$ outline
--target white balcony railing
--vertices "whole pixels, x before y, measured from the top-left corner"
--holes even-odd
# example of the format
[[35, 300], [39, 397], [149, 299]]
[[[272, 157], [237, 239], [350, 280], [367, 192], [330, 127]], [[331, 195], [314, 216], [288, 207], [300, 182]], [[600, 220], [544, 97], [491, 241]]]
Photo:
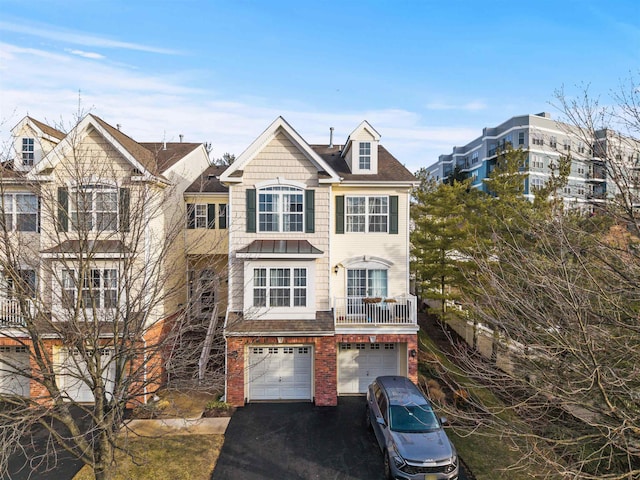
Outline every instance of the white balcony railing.
[[367, 325], [417, 325], [417, 298], [412, 295], [404, 296], [379, 298], [360, 297], [334, 298], [334, 321], [336, 326]]
[[[8, 327], [23, 326], [24, 322], [23, 311], [21, 311], [20, 301], [15, 299], [0, 299], [0, 327]], [[31, 300], [27, 300], [27, 308], [32, 316], [34, 312], [34, 305]]]

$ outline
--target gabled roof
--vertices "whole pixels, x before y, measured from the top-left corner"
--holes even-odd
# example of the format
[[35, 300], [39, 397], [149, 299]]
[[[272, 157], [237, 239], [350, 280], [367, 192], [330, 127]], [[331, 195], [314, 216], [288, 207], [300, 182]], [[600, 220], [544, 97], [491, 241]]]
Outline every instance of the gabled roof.
[[41, 122], [31, 117], [26, 117], [35, 125], [45, 134], [58, 139], [59, 140], [63, 139], [66, 135], [65, 133], [55, 128]]
[[210, 165], [185, 191], [185, 193], [228, 193], [228, 187], [221, 183], [219, 177], [230, 166], [224, 165]]
[[59, 141], [63, 139], [66, 135], [65, 133], [59, 130], [33, 118], [29, 116], [26, 116], [10, 131], [14, 132], [17, 130], [21, 129], [24, 125], [28, 125], [32, 128], [40, 133], [42, 137], [47, 137], [54, 141]]
[[417, 182], [416, 177], [388, 151], [382, 145], [378, 145], [378, 172], [375, 174], [352, 174], [348, 166], [339, 149], [328, 145], [311, 145], [311, 148], [346, 182], [352, 181], [355, 182], [402, 182], [413, 183]]
[[92, 127], [109, 142], [128, 161], [143, 174], [154, 176], [160, 175], [200, 145], [196, 143], [139, 143], [119, 130], [93, 114], [87, 114], [74, 128], [72, 132], [68, 135], [47, 155], [32, 169], [31, 174], [36, 175], [47, 169], [54, 167], [64, 156], [64, 150], [70, 147], [71, 138], [75, 138], [75, 132], [84, 136]]
[[165, 172], [188, 154], [200, 147], [203, 144], [192, 142], [140, 142], [139, 144], [151, 152], [153, 158], [158, 172], [163, 173]]
[[381, 136], [369, 123], [367, 120], [363, 120], [351, 133], [348, 137], [343, 150], [341, 154], [343, 158], [351, 147], [351, 137], [353, 137], [357, 134], [364, 130], [368, 131], [370, 135], [372, 135], [375, 141], [379, 142]]
[[341, 179], [332, 169], [309, 145], [287, 122], [282, 116], [278, 116], [272, 123], [234, 162], [221, 176], [221, 181], [226, 182], [236, 182], [241, 181], [242, 176], [237, 174], [237, 172], [242, 172], [246, 165], [252, 161], [255, 157], [278, 133], [283, 132], [294, 145], [305, 155], [308, 160], [312, 162], [319, 172], [326, 172], [329, 176], [323, 181], [328, 182], [337, 182]]

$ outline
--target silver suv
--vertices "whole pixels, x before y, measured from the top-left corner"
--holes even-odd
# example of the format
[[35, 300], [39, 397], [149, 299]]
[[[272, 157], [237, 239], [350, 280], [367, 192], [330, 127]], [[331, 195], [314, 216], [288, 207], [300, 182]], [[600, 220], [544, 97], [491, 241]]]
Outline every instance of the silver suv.
[[372, 427], [384, 456], [385, 474], [387, 479], [418, 480], [458, 480], [458, 458], [455, 448], [443, 430], [442, 425], [445, 420], [437, 418], [429, 402], [422, 393], [408, 378], [400, 376], [380, 376], [370, 385], [367, 392], [367, 422]]

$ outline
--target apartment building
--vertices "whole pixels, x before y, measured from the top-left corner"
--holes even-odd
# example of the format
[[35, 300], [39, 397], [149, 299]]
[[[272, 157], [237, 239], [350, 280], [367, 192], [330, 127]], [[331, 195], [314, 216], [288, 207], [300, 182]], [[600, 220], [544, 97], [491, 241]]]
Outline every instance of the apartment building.
[[522, 173], [526, 173], [524, 195], [532, 200], [536, 190], [546, 183], [561, 157], [571, 157], [571, 169], [566, 186], [556, 194], [563, 198], [568, 205], [589, 209], [608, 198], [612, 198], [621, 193], [621, 184], [636, 184], [635, 173], [639, 157], [640, 145], [632, 139], [615, 134], [611, 129], [601, 129], [591, 133], [580, 130], [574, 126], [553, 120], [548, 112], [538, 114], [515, 116], [495, 127], [483, 127], [482, 135], [463, 146], [455, 146], [450, 154], [440, 155], [437, 162], [426, 168], [437, 181], [445, 181], [456, 169], [464, 176], [472, 179], [472, 187], [486, 190], [484, 181], [495, 167], [498, 153], [510, 145], [515, 149], [521, 148], [527, 152], [527, 162]]

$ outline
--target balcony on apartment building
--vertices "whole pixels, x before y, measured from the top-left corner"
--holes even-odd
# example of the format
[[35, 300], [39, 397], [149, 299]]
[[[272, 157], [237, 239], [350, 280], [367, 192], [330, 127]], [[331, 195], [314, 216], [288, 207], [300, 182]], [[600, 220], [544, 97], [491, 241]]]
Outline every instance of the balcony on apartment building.
[[593, 168], [588, 171], [585, 178], [587, 182], [592, 183], [601, 183], [606, 182], [606, 170], [603, 168]]
[[0, 327], [20, 327], [25, 325], [24, 311], [23, 308], [27, 308], [29, 311], [29, 315], [33, 316], [35, 311], [33, 301], [29, 300], [23, 300], [24, 304], [21, 308], [21, 301], [16, 299], [0, 298]]
[[378, 327], [417, 326], [417, 297], [410, 295], [391, 297], [357, 297], [335, 298], [333, 304], [334, 321], [336, 328], [357, 326]]

